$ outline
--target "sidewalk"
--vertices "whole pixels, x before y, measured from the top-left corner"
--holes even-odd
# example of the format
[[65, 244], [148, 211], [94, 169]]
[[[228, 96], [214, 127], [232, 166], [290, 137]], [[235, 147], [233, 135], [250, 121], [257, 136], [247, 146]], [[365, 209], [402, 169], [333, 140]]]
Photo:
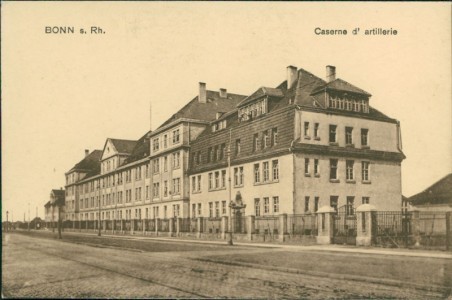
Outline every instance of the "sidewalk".
[[[257, 243], [235, 242], [234, 240], [234, 245], [238, 246], [270, 248], [276, 248], [294, 251], [322, 251], [365, 254], [388, 255], [433, 258], [452, 259], [452, 252], [446, 252], [434, 250], [409, 249], [393, 248], [361, 247], [341, 245], [292, 245], [264, 243]], [[115, 235], [102, 233], [102, 236], [112, 238], [132, 239], [141, 240], [151, 240], [173, 242], [186, 243], [207, 244], [226, 245], [228, 241], [224, 240], [219, 241], [209, 240], [186, 239], [175, 237], [157, 237], [133, 235]], [[91, 235], [96, 235], [96, 233], [84, 232], [64, 232], [64, 234]]]

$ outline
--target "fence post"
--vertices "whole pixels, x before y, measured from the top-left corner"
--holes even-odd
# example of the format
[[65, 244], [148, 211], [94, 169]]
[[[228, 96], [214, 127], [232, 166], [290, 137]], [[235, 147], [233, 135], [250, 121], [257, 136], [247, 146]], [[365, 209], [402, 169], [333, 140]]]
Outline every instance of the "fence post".
[[279, 217], [279, 229], [280, 227], [279, 234], [279, 240], [283, 242], [285, 241], [285, 234], [287, 234], [287, 214], [281, 214]]
[[179, 217], [177, 217], [176, 222], [176, 236], [179, 236], [181, 227], [181, 220], [180, 222], [181, 218]]
[[197, 220], [197, 238], [200, 238], [201, 237], [202, 227], [202, 217], [198, 217]]
[[228, 226], [228, 221], [229, 221], [227, 216], [222, 216], [221, 219], [221, 239], [225, 239], [226, 238], [226, 234]]
[[169, 227], [169, 234], [170, 238], [172, 236], [174, 231], [173, 225], [173, 221], [170, 217], [170, 219], [168, 219]]
[[247, 216], [247, 230], [248, 238], [251, 242], [252, 238], [255, 228], [255, 216]]
[[323, 206], [316, 212], [318, 217], [317, 219], [318, 225], [318, 234], [316, 238], [317, 244], [331, 244], [334, 231], [334, 222], [333, 218], [335, 211], [334, 207], [327, 206]]
[[357, 227], [356, 246], [371, 246], [373, 236], [371, 235], [374, 231], [372, 227], [374, 225], [372, 221], [372, 213], [376, 212], [377, 209], [372, 205], [368, 204], [362, 204], [356, 209], [357, 219]]
[[421, 239], [420, 234], [420, 211], [416, 210], [413, 210], [412, 213], [412, 224], [413, 232], [415, 243], [414, 247], [420, 247], [420, 243]]
[[154, 218], [155, 226], [155, 235], [158, 236], [158, 227], [159, 221], [158, 223], [159, 218]]

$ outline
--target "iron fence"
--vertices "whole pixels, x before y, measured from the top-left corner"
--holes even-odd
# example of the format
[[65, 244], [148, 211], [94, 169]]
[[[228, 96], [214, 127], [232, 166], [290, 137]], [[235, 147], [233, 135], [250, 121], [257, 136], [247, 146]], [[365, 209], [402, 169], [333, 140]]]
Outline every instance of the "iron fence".
[[246, 216], [241, 216], [239, 217], [232, 217], [232, 227], [233, 233], [244, 234], [248, 233], [247, 232]]
[[203, 218], [201, 222], [203, 223], [202, 228], [204, 233], [220, 233], [221, 231], [221, 218]]
[[280, 224], [279, 217], [277, 216], [262, 216], [260, 217], [255, 217], [255, 234], [261, 234], [268, 235], [272, 236], [278, 234], [280, 231]]
[[190, 218], [180, 218], [179, 221], [179, 231], [182, 232], [191, 232], [191, 222]]
[[288, 225], [288, 230], [289, 234], [296, 235], [317, 235], [317, 214], [296, 214], [294, 215], [288, 215], [287, 219]]

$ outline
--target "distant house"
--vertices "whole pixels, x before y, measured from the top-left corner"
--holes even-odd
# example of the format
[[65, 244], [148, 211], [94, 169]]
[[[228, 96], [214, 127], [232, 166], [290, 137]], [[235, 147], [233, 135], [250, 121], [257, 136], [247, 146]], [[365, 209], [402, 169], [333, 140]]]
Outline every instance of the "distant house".
[[446, 176], [435, 183], [423, 191], [409, 198], [409, 202], [414, 207], [412, 208], [424, 211], [452, 211], [452, 173]]
[[[58, 213], [61, 208], [61, 214], [60, 216], [62, 220], [63, 222], [65, 218], [64, 210], [65, 212], [65, 190], [61, 189], [60, 190], [56, 189], [53, 189], [50, 194], [50, 200], [44, 205], [45, 209], [45, 222], [48, 223], [53, 223], [58, 221]], [[49, 227], [51, 226], [46, 226]]]

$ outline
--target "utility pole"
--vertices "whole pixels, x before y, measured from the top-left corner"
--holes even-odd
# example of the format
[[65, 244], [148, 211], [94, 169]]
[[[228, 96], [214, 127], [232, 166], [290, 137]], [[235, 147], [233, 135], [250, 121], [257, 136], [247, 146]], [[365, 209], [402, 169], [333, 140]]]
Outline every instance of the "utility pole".
[[58, 205], [57, 203], [58, 211], [58, 238], [61, 239], [62, 239], [61, 230], [61, 209], [62, 205], [61, 204], [57, 199], [58, 203], [57, 201]]
[[6, 232], [8, 232], [9, 223], [8, 222], [8, 213], [10, 212], [6, 211]]
[[35, 231], [37, 229], [37, 225], [38, 211], [38, 207], [36, 207], [36, 212], [35, 227]]
[[30, 203], [28, 203], [28, 231], [30, 231]]
[[229, 239], [228, 243], [229, 245], [233, 245], [232, 228], [232, 199], [231, 192], [232, 194], [231, 185], [231, 147], [232, 129], [230, 129], [229, 142], [227, 153], [228, 157], [228, 177], [229, 187], [228, 185], [229, 193], [229, 220], [228, 225], [229, 235]]

